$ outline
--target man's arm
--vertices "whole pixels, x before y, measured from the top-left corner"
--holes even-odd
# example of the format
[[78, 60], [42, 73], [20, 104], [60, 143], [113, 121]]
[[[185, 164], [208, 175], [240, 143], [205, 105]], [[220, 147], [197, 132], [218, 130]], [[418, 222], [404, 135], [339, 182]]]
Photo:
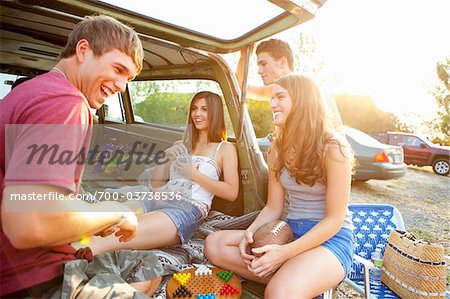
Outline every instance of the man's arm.
[[[247, 89], [246, 93], [248, 98], [259, 100], [269, 101], [272, 95], [272, 85], [265, 86], [261, 86], [247, 85]], [[246, 50], [248, 48], [242, 48], [240, 54], [240, 56], [236, 72], [236, 77], [238, 82], [241, 89], [243, 89], [244, 73], [245, 66]], [[249, 52], [251, 56], [252, 55], [255, 44], [251, 44]]]
[[67, 195], [66, 189], [49, 185], [10, 185], [3, 190], [3, 196], [1, 212], [3, 230], [13, 246], [19, 249], [28, 249], [40, 247], [48, 247], [66, 244], [78, 241], [84, 237], [90, 236], [110, 226], [118, 224], [119, 229], [135, 232], [137, 228], [137, 219], [129, 208], [117, 202], [102, 202], [98, 204], [92, 204], [79, 200], [69, 200], [67, 196], [62, 200], [21, 201], [11, 200], [13, 194], [49, 194], [54, 191], [56, 195], [62, 194]]

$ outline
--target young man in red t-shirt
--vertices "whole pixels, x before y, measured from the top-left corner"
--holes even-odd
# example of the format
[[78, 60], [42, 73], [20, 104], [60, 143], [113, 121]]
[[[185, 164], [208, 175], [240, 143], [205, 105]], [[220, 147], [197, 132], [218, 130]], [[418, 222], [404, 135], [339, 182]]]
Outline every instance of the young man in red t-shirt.
[[[99, 109], [109, 95], [125, 90], [127, 82], [131, 81], [141, 70], [143, 59], [142, 45], [135, 31], [114, 19], [106, 16], [87, 17], [75, 26], [61, 55], [61, 59], [51, 71], [21, 84], [7, 95], [0, 103], [0, 196], [1, 204], [0, 257], [0, 297], [20, 297], [27, 294], [36, 297], [41, 297], [47, 287], [61, 282], [64, 263], [76, 259], [76, 250], [69, 244], [82, 238], [104, 231], [111, 231], [111, 226], [117, 226], [121, 241], [127, 241], [135, 236], [137, 228], [137, 219], [130, 209], [118, 202], [103, 202], [94, 205], [78, 200], [70, 200], [69, 196], [78, 194], [85, 163], [68, 162], [67, 154], [84, 152], [88, 149], [92, 119], [89, 108]], [[30, 147], [38, 144], [58, 147], [67, 156], [59, 155], [59, 163], [53, 163], [46, 160], [40, 163], [30, 152]], [[47, 200], [50, 198], [61, 198], [65, 200]], [[28, 200], [16, 200], [21, 197]]]

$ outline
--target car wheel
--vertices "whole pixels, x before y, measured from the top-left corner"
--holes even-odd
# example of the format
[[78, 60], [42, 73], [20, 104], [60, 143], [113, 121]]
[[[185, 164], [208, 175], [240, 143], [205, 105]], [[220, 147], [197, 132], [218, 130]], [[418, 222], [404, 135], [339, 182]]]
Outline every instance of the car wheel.
[[436, 174], [441, 175], [448, 175], [450, 172], [450, 165], [449, 160], [444, 158], [442, 158], [435, 160], [433, 163], [433, 170]]

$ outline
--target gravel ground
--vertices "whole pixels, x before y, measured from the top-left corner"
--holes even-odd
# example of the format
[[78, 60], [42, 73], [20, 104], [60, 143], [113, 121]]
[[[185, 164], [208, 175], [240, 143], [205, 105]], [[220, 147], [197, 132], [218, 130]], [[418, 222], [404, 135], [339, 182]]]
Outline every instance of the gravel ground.
[[[449, 228], [450, 222], [450, 177], [439, 176], [433, 173], [431, 167], [420, 167], [409, 166], [407, 174], [403, 177], [399, 179], [382, 181], [378, 180], [370, 180], [366, 182], [355, 182], [352, 184], [351, 203], [382, 203], [391, 204], [397, 207], [403, 216], [407, 230], [413, 233], [418, 237], [428, 241], [438, 243], [444, 246], [447, 256], [450, 255], [450, 232]], [[341, 284], [334, 294], [334, 298], [364, 298], [350, 289], [348, 286]]]
[[450, 232], [449, 228], [450, 218], [449, 208], [450, 204], [450, 177], [437, 175], [432, 172], [431, 167], [408, 167], [408, 171], [406, 175], [400, 179], [383, 181], [377, 180], [370, 180], [366, 182], [355, 182], [352, 186], [351, 203], [384, 203], [391, 204], [397, 207], [403, 216], [407, 230], [413, 233], [418, 237], [431, 242], [435, 242], [444, 246], [447, 256], [450, 252]]

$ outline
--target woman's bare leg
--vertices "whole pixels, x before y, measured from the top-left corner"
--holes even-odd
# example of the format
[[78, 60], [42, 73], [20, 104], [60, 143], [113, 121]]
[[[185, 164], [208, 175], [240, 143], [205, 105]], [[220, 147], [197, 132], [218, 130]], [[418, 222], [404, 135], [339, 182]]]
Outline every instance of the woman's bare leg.
[[151, 297], [158, 288], [162, 280], [162, 277], [158, 277], [148, 281], [130, 283], [131, 286], [137, 290], [145, 294], [150, 297]]
[[136, 200], [131, 200], [121, 203], [127, 206], [134, 212], [138, 214], [144, 213], [143, 212], [144, 210], [142, 205], [141, 205], [140, 201]]
[[165, 247], [180, 243], [180, 239], [177, 233], [177, 228], [171, 219], [164, 213], [160, 211], [155, 211], [148, 213], [138, 215], [138, 228], [137, 235], [131, 240], [127, 242], [119, 242], [118, 238], [113, 234], [106, 237], [93, 236], [86, 245], [90, 247], [94, 255], [114, 250], [123, 249], [151, 249]]
[[226, 230], [213, 233], [206, 238], [205, 249], [205, 255], [211, 263], [217, 266], [234, 272], [247, 279], [263, 283], [267, 283], [271, 277], [265, 278], [260, 278], [254, 275], [247, 269], [247, 265], [242, 260], [239, 249], [239, 245], [244, 235], [244, 230]]
[[340, 281], [344, 278], [344, 270], [341, 264], [335, 255], [325, 247], [319, 246], [303, 253], [289, 260], [283, 264], [281, 268], [277, 271], [269, 282], [266, 288], [264, 298], [270, 299], [271, 298], [295, 298], [300, 299], [305, 298], [309, 299], [319, 295], [328, 290], [338, 285]]

